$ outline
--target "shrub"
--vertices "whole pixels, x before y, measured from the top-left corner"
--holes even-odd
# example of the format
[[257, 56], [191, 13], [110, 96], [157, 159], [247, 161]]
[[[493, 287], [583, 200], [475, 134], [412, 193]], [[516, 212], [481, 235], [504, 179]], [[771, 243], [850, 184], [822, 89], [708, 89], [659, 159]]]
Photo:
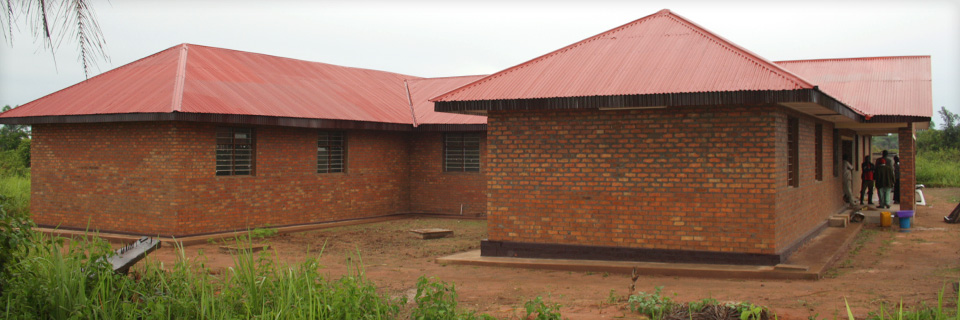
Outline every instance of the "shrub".
[[417, 292], [415, 298], [416, 307], [411, 314], [411, 318], [417, 320], [462, 320], [485, 319], [496, 319], [491, 316], [484, 314], [478, 315], [473, 312], [466, 312], [458, 311], [457, 295], [454, 284], [450, 284], [433, 278], [429, 278], [421, 276], [418, 280], [417, 285]]
[[558, 320], [562, 319], [559, 310], [562, 306], [558, 304], [550, 304], [543, 301], [539, 295], [536, 299], [526, 302], [524, 306], [526, 311], [526, 315], [525, 319], [546, 320]]
[[9, 198], [0, 193], [0, 296], [2, 296], [6, 286], [6, 282], [13, 278], [12, 274], [9, 267], [18, 263], [21, 258], [27, 254], [33, 246], [33, 231], [32, 233], [33, 223], [28, 218], [26, 214], [20, 213], [7, 209], [10, 203]]
[[655, 292], [651, 294], [643, 292], [639, 292], [635, 295], [631, 295], [628, 300], [630, 310], [639, 313], [646, 315], [654, 319], [661, 319], [665, 314], [669, 313], [675, 304], [673, 302], [669, 297], [663, 297], [661, 293], [663, 286], [655, 287]]
[[631, 311], [643, 314], [654, 320], [667, 319], [671, 320], [690, 319], [718, 319], [763, 320], [770, 320], [769, 312], [766, 308], [746, 302], [720, 304], [717, 300], [709, 298], [687, 304], [676, 303], [671, 298], [663, 296], [661, 292], [662, 287], [657, 287], [654, 293], [650, 294], [642, 292], [631, 296], [628, 301]]
[[273, 228], [255, 228], [249, 232], [251, 238], [256, 239], [260, 239], [267, 238], [275, 236], [278, 232], [278, 230]]

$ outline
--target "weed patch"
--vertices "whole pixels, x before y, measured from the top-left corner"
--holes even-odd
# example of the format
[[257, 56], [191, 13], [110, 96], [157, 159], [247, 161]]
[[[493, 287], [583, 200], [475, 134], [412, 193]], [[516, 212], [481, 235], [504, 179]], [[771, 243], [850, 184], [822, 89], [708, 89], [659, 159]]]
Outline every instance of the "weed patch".
[[654, 320], [679, 320], [708, 319], [713, 320], [720, 319], [765, 320], [771, 319], [770, 312], [764, 307], [745, 302], [720, 304], [716, 299], [708, 298], [684, 304], [675, 302], [672, 298], [662, 295], [662, 287], [656, 287], [654, 293], [640, 292], [629, 297], [628, 301], [630, 310], [644, 315]]

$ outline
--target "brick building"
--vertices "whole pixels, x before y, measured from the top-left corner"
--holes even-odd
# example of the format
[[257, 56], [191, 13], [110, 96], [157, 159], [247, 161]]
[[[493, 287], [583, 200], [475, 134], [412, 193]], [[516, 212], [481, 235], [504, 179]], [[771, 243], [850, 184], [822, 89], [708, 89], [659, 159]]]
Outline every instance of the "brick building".
[[427, 99], [477, 79], [477, 76], [427, 79], [386, 72], [336, 66], [184, 43], [100, 75], [2, 114], [3, 122], [33, 124], [31, 213], [37, 225], [73, 229], [165, 236], [184, 236], [272, 226], [283, 226], [367, 218], [408, 213], [482, 214], [486, 208], [485, 179], [480, 169], [485, 137], [485, 117], [436, 113]]
[[823, 227], [828, 216], [842, 209], [840, 162], [846, 155], [854, 163], [868, 152], [870, 135], [899, 133], [904, 208], [913, 208], [913, 130], [928, 125], [932, 112], [929, 57], [890, 57], [770, 62], [671, 12], [664, 10], [492, 75], [428, 79], [379, 71], [344, 67], [193, 45], [180, 45], [90, 79], [0, 115], [0, 123], [33, 124], [32, 214], [39, 225], [129, 233], [183, 236], [268, 226], [283, 226], [411, 213], [488, 214], [489, 239], [482, 242], [482, 255], [501, 256], [777, 264]]
[[903, 208], [912, 209], [914, 181], [912, 132], [917, 125], [927, 126], [932, 112], [929, 57], [895, 57], [772, 62], [734, 44], [666, 9], [484, 78], [433, 99], [438, 111], [487, 115], [488, 240], [482, 242], [482, 255], [495, 256], [765, 264], [778, 264], [825, 226], [826, 219], [844, 208], [840, 164], [844, 154], [854, 163], [869, 151], [869, 135], [896, 133], [900, 134]]

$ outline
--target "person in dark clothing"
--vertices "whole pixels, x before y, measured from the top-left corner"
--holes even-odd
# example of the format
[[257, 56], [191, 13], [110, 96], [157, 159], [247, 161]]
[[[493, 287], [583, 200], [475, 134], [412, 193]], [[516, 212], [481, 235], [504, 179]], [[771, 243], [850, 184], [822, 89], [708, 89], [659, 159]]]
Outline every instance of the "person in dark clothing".
[[882, 154], [881, 157], [877, 158], [875, 161], [875, 170], [880, 164], [880, 159], [884, 159], [884, 160], [888, 165], [892, 165], [892, 159], [888, 159], [889, 154], [888, 150], [882, 150]]
[[870, 160], [870, 155], [864, 156], [861, 166], [862, 171], [861, 176], [860, 204], [864, 204], [864, 194], [866, 190], [867, 196], [867, 204], [873, 204], [872, 202], [874, 183], [874, 166]]
[[893, 188], [893, 204], [900, 204], [900, 160], [898, 156], [893, 156], [893, 167], [895, 175], [895, 182]]
[[879, 200], [877, 208], [890, 208], [890, 192], [894, 184], [895, 175], [892, 167], [887, 163], [885, 158], [881, 158], [878, 160], [879, 166], [876, 167], [876, 174], [875, 174]]

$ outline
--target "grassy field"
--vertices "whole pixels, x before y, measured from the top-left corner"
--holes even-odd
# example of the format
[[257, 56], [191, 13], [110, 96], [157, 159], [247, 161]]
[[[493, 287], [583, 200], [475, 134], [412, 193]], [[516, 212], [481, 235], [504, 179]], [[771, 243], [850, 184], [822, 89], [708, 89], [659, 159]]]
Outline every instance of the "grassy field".
[[956, 149], [948, 149], [937, 151], [928, 151], [918, 154], [917, 161], [917, 183], [926, 185], [928, 187], [960, 187], [960, 150]]

